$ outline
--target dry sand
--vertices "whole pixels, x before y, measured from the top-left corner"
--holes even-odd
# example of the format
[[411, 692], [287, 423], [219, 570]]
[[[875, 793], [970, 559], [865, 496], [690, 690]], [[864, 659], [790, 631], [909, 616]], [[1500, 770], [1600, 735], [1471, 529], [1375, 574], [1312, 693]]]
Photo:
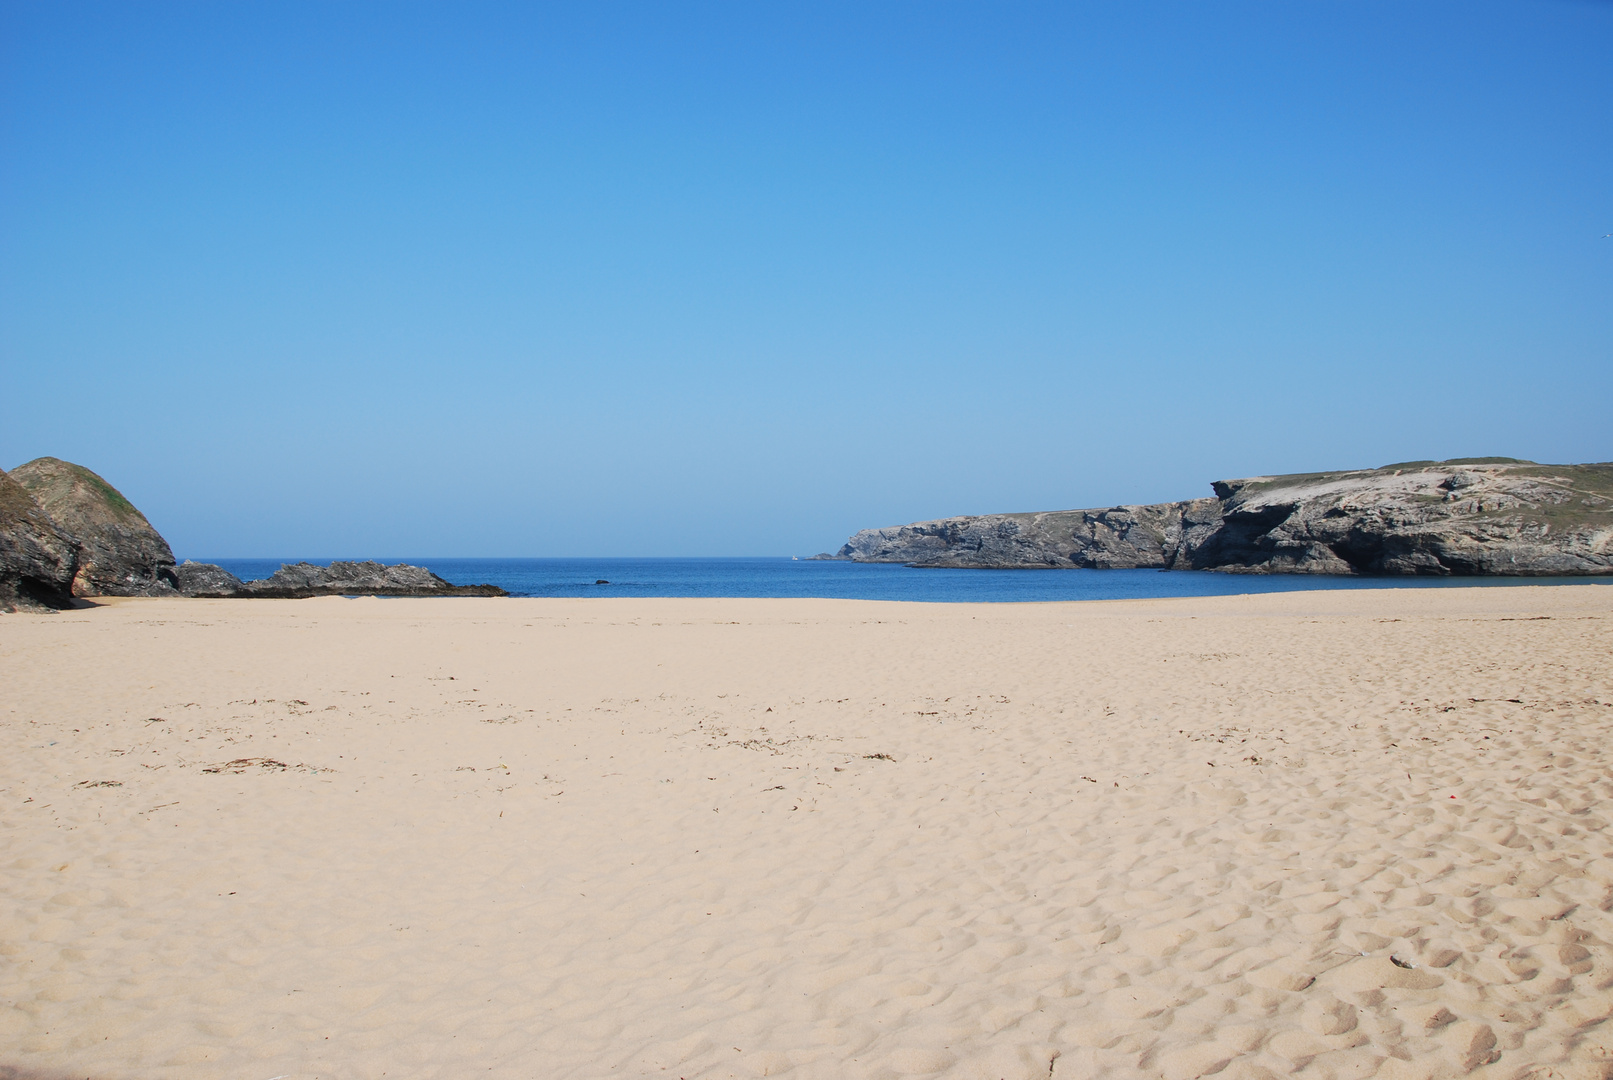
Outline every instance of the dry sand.
[[1359, 591], [1089, 604], [943, 605], [791, 600], [128, 600], [76, 612], [0, 618], [0, 1075], [127, 1077], [984, 1077], [1605, 1077], [1613, 1060], [1613, 587]]

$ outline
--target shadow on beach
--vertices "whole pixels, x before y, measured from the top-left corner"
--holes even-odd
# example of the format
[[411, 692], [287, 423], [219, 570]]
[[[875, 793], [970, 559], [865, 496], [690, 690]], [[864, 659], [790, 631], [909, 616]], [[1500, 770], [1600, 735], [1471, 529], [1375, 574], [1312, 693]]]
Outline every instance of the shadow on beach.
[[75, 1072], [49, 1071], [18, 1067], [0, 1062], [0, 1080], [108, 1080], [105, 1074], [88, 1075]]

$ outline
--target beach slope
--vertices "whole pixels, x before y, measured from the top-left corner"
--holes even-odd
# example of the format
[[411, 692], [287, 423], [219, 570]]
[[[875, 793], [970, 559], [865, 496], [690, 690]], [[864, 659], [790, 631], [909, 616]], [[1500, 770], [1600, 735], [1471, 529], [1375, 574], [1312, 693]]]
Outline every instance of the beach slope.
[[942, 605], [816, 600], [258, 600], [112, 599], [93, 609], [0, 618], [0, 1073], [45, 1077], [700, 1077], [1265, 1078], [1606, 1077], [1613, 1057], [1613, 684], [1613, 587], [1569, 586], [1348, 591], [1080, 604]]

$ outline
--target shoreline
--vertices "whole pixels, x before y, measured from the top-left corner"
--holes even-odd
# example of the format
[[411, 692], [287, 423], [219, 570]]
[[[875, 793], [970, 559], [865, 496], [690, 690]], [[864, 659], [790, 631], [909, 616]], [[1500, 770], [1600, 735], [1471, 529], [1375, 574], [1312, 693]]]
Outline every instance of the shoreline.
[[[899, 564], [855, 563], [774, 558], [606, 559], [410, 559], [455, 583], [490, 581], [521, 598], [622, 596], [639, 597], [776, 598], [817, 597], [904, 601], [985, 603], [1169, 596], [1235, 595], [1244, 593], [1512, 587], [1518, 585], [1613, 584], [1610, 575], [1571, 575], [1544, 577], [1365, 575], [1334, 576], [1271, 574], [1234, 575], [1212, 571], [1100, 570], [1066, 575], [1067, 568], [1018, 568], [1003, 574], [969, 572], [918, 574]], [[272, 560], [224, 561], [241, 576], [266, 572]]]

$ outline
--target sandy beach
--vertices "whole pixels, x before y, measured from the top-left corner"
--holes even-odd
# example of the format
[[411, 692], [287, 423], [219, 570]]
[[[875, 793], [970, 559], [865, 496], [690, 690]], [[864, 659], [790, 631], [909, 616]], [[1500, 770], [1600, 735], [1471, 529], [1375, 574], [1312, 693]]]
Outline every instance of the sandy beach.
[[1083, 604], [939, 605], [817, 600], [107, 600], [92, 610], [0, 616], [0, 1076], [41, 1078], [656, 1077], [1264, 1078], [1609, 1077], [1613, 1061], [1613, 586], [1346, 591]]

